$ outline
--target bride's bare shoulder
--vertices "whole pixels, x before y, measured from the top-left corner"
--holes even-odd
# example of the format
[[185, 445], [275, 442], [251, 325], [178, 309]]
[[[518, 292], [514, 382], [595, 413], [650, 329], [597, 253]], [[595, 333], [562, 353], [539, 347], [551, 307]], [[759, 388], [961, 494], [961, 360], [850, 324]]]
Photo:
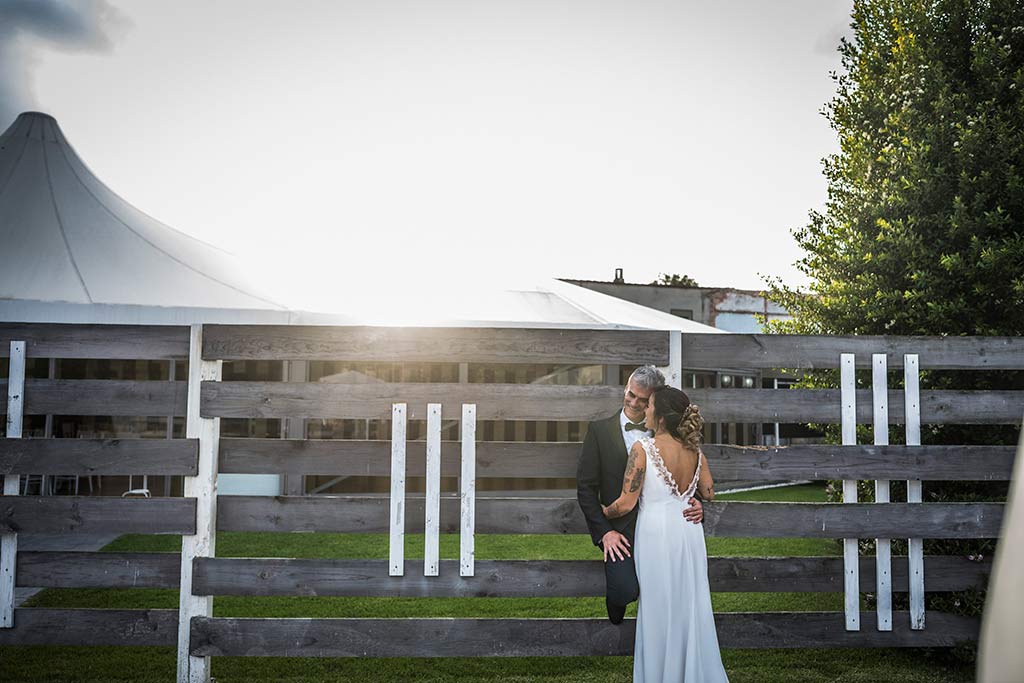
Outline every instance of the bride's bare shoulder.
[[677, 455], [684, 455], [696, 458], [698, 454], [697, 451], [691, 449], [679, 441], [679, 440], [667, 435], [654, 437], [655, 443], [663, 454], [669, 453]]

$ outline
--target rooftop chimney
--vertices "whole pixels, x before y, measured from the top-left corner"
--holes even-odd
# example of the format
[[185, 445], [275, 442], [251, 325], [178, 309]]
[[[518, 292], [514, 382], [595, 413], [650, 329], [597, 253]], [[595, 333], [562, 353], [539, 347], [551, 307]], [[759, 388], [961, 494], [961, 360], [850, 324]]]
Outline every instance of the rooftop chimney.
[[625, 282], [623, 276], [623, 268], [616, 268], [615, 271], [614, 283], [618, 284], [622, 284]]

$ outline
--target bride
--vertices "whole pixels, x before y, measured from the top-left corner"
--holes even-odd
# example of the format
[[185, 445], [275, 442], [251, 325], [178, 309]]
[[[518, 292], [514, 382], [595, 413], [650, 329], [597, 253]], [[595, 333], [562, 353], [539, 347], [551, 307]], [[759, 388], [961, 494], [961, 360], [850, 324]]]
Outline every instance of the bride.
[[[702, 526], [688, 523], [682, 514], [695, 490], [705, 502], [714, 496], [711, 474], [699, 445], [704, 421], [697, 406], [682, 391], [664, 385], [652, 394], [645, 413], [646, 427], [655, 432], [654, 437], [643, 437], [630, 449], [621, 494], [614, 502], [603, 508], [605, 516], [612, 519], [629, 513], [640, 499], [641, 505], [636, 524], [634, 556], [640, 591], [634, 655], [633, 680], [639, 683], [676, 682], [712, 683], [727, 680], [720, 654], [709, 589], [706, 549]], [[688, 482], [687, 489], [680, 491], [676, 481]]]

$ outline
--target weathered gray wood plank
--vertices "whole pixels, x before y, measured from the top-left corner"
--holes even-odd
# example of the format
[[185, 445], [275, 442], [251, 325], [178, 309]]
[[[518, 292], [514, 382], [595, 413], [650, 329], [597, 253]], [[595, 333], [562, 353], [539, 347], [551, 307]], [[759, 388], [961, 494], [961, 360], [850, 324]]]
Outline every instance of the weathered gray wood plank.
[[[841, 398], [839, 389], [685, 389], [689, 398], [700, 405], [708, 422], [841, 423]], [[925, 424], [1018, 424], [1024, 414], [1024, 391], [981, 391], [931, 390], [920, 392], [921, 422]], [[870, 388], [856, 391], [857, 423], [871, 423], [873, 410], [872, 395]], [[904, 417], [904, 395], [902, 390], [888, 391], [889, 424], [902, 424]]]
[[[384, 496], [337, 496], [291, 497], [225, 496], [220, 501], [218, 531], [312, 531], [389, 533], [389, 498]], [[477, 533], [585, 533], [585, 526], [576, 499], [477, 498]], [[459, 498], [449, 495], [441, 498], [440, 533], [457, 533], [460, 527]], [[405, 527], [407, 533], [422, 533], [424, 528], [424, 498], [420, 496], [406, 498]]]
[[900, 503], [862, 503], [840, 504], [712, 502], [704, 505], [704, 529], [708, 536], [724, 536], [852, 538], [899, 537], [906, 535], [925, 538], [998, 538], [1004, 509], [1002, 503], [934, 503], [925, 505]]
[[[899, 479], [1009, 481], [1017, 452], [1014, 446], [950, 446], [944, 445], [894, 446], [812, 444], [777, 447], [738, 446], [722, 444], [704, 444], [703, 449], [716, 479], [725, 481], [799, 479]], [[390, 441], [222, 438], [220, 468], [221, 473], [268, 473], [361, 476], [390, 476]], [[580, 442], [477, 442], [477, 477], [546, 477], [575, 478]], [[459, 476], [459, 442], [442, 442], [442, 477]], [[407, 443], [408, 476], [424, 476], [424, 442]]]
[[202, 409], [204, 417], [250, 417], [390, 419], [393, 403], [407, 403], [409, 420], [425, 420], [427, 403], [441, 402], [444, 415], [460, 415], [463, 402], [478, 405], [478, 420], [541, 420], [564, 421], [589, 420], [608, 416], [622, 405], [622, 388], [607, 386], [568, 386], [525, 384], [436, 384], [406, 383], [347, 385], [323, 383], [243, 382], [204, 382], [202, 386]]
[[[919, 536], [925, 538], [989, 538], [998, 536], [1004, 506], [998, 503], [858, 504], [712, 502], [705, 504], [705, 534], [713, 536], [744, 537], [788, 537], [851, 538]], [[379, 496], [258, 497], [254, 496], [227, 496], [221, 499], [218, 530], [241, 531], [387, 533], [389, 529], [389, 498]], [[477, 533], [587, 533], [576, 498], [512, 498], [477, 497]], [[450, 495], [441, 498], [440, 532], [455, 533], [459, 530], [459, 499]], [[424, 510], [423, 497], [407, 498], [406, 530], [413, 533], [423, 528]]]
[[90, 324], [0, 323], [0, 357], [7, 357], [10, 340], [25, 340], [27, 344], [27, 356], [33, 358], [98, 359], [161, 360], [188, 357], [189, 338], [187, 326], [109, 325]]
[[[25, 382], [26, 414], [156, 416], [185, 415], [187, 381], [72, 380], [30, 379]], [[0, 414], [6, 410], [6, 380], [0, 380], [0, 390], [4, 395], [0, 400]]]
[[1017, 451], [1014, 446], [940, 445], [905, 446], [899, 445], [878, 446], [872, 445], [847, 446], [826, 444], [767, 447], [708, 444], [702, 447], [717, 480], [837, 479], [897, 479], [1001, 481], [1010, 479]]
[[23, 587], [50, 588], [177, 588], [179, 584], [180, 558], [179, 553], [162, 553], [140, 552], [136, 553], [92, 552], [24, 551], [18, 554], [17, 575], [17, 585]]
[[196, 440], [180, 439], [167, 440], [161, 439], [13, 439], [0, 442], [0, 474], [91, 475], [124, 475], [144, 473], [151, 475], [195, 475], [197, 470], [198, 444]]
[[[425, 577], [418, 573], [419, 561], [406, 561], [405, 576], [389, 576], [386, 560], [344, 560], [249, 558], [202, 558], [195, 561], [193, 590], [197, 594], [212, 595], [408, 597], [583, 597], [604, 596], [606, 591], [603, 561], [599, 560], [538, 561], [534, 560], [475, 560], [475, 576], [459, 577], [456, 560], [442, 560], [439, 577]], [[708, 568], [712, 591], [720, 592], [842, 592], [843, 558], [839, 557], [754, 558], [709, 557]], [[927, 591], [939, 592], [986, 588], [991, 562], [975, 562], [963, 557], [931, 556], [926, 558], [928, 575]], [[894, 562], [893, 587], [896, 592], [908, 591], [907, 557], [896, 557]], [[864, 591], [875, 590], [871, 558], [861, 558]], [[92, 565], [80, 564], [86, 571], [93, 572]]]
[[[268, 439], [222, 438], [221, 443], [220, 473], [266, 473], [342, 475], [351, 476], [390, 476], [391, 441]], [[517, 442], [477, 442], [477, 477], [574, 477], [580, 446], [578, 442], [539, 443]], [[442, 477], [460, 476], [461, 442], [442, 442]], [[425, 476], [425, 441], [408, 441], [407, 446], [407, 476]]]
[[[621, 388], [606, 386], [567, 386], [520, 384], [383, 384], [358, 385], [281, 383], [277, 382], [204, 382], [202, 389], [203, 416], [250, 418], [258, 417], [388, 419], [393, 402], [406, 402], [409, 406], [409, 419], [425, 419], [425, 405], [430, 402], [442, 401], [444, 414], [459, 414], [462, 402], [478, 404], [478, 420], [594, 420], [612, 414], [621, 404]], [[708, 422], [838, 423], [840, 419], [840, 391], [836, 389], [686, 389], [691, 400], [701, 405]], [[967, 391], [938, 390], [921, 392], [921, 417], [923, 423], [995, 424], [1018, 423], [1024, 411], [1024, 391]], [[858, 421], [869, 422], [872, 416], [871, 390], [857, 390]], [[890, 391], [890, 423], [897, 424], [903, 421], [903, 391]]]
[[[740, 558], [708, 557], [709, 577], [712, 590], [718, 592], [844, 592], [843, 557], [830, 557]], [[930, 592], [946, 592], [973, 589], [985, 590], [991, 571], [991, 560], [974, 561], [958, 556], [927, 556], [926, 561], [929, 573], [926, 590]], [[893, 557], [892, 590], [899, 592], [908, 592], [908, 565], [906, 557]], [[870, 557], [860, 557], [861, 590], [871, 592], [876, 589], [873, 569], [874, 559]]]
[[0, 630], [0, 646], [16, 645], [81, 646], [170, 646], [175, 643], [178, 618], [177, 611], [168, 609], [145, 610], [61, 609], [15, 609], [15, 625], [13, 629]]
[[0, 532], [31, 533], [64, 533], [77, 532], [95, 534], [120, 533], [160, 534], [195, 534], [195, 500], [186, 498], [154, 498], [148, 499], [65, 496], [19, 496], [0, 498]]
[[798, 369], [838, 368], [841, 353], [856, 353], [856, 367], [869, 368], [873, 353], [886, 353], [888, 367], [893, 369], [903, 368], [904, 354], [919, 354], [921, 369], [1024, 369], [1024, 337], [880, 336], [873, 335], [855, 336], [739, 334], [721, 335], [683, 334], [683, 357], [686, 368]]
[[668, 363], [669, 341], [667, 332], [640, 330], [598, 330], [491, 328], [342, 327], [314, 326], [247, 326], [207, 325], [203, 348], [203, 359], [240, 360], [318, 360], [492, 363], [551, 363], [582, 364], [627, 363], [664, 365]]
[[[191, 652], [197, 656], [393, 657], [564, 656], [623, 656], [632, 654], [635, 620], [629, 620], [617, 627], [602, 619], [315, 619], [197, 618], [192, 621]], [[910, 631], [906, 612], [896, 613], [893, 632], [879, 632], [872, 629], [851, 633], [845, 632], [841, 613], [799, 612], [791, 613], [718, 613], [715, 618], [721, 648], [872, 647], [904, 647], [949, 646], [978, 637], [978, 620], [936, 612], [926, 631]]]
[[[427, 578], [417, 574], [418, 561], [406, 561], [406, 576], [387, 576], [387, 560], [341, 560], [258, 558], [196, 558], [193, 590], [196, 595], [286, 595], [388, 597], [586, 597], [605, 595], [604, 570], [602, 561], [477, 560], [475, 577], [458, 577], [455, 560], [442, 560], [440, 576]], [[56, 588], [178, 588], [180, 559], [179, 553], [127, 553], [32, 551], [18, 554], [17, 583], [19, 587]], [[842, 558], [836, 557], [748, 558], [710, 557], [707, 564], [713, 592], [842, 592]], [[991, 569], [990, 561], [978, 562], [957, 556], [926, 556], [927, 592], [985, 590]], [[896, 592], [908, 592], [907, 557], [895, 557], [893, 568], [893, 585]], [[861, 558], [864, 591], [874, 591], [870, 557]]]

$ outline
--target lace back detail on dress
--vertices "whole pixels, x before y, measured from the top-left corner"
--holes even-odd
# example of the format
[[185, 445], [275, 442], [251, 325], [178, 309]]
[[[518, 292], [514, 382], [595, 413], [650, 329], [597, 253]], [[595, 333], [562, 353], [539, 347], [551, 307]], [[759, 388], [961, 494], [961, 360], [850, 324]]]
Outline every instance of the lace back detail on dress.
[[664, 463], [659, 450], [653, 439], [649, 437], [642, 438], [643, 446], [648, 454], [654, 467], [663, 483], [669, 488], [672, 495], [685, 501], [694, 495], [699, 479], [703, 457], [702, 453], [698, 448], [698, 461], [692, 481], [684, 493], [680, 493], [677, 483], [673, 475]]

